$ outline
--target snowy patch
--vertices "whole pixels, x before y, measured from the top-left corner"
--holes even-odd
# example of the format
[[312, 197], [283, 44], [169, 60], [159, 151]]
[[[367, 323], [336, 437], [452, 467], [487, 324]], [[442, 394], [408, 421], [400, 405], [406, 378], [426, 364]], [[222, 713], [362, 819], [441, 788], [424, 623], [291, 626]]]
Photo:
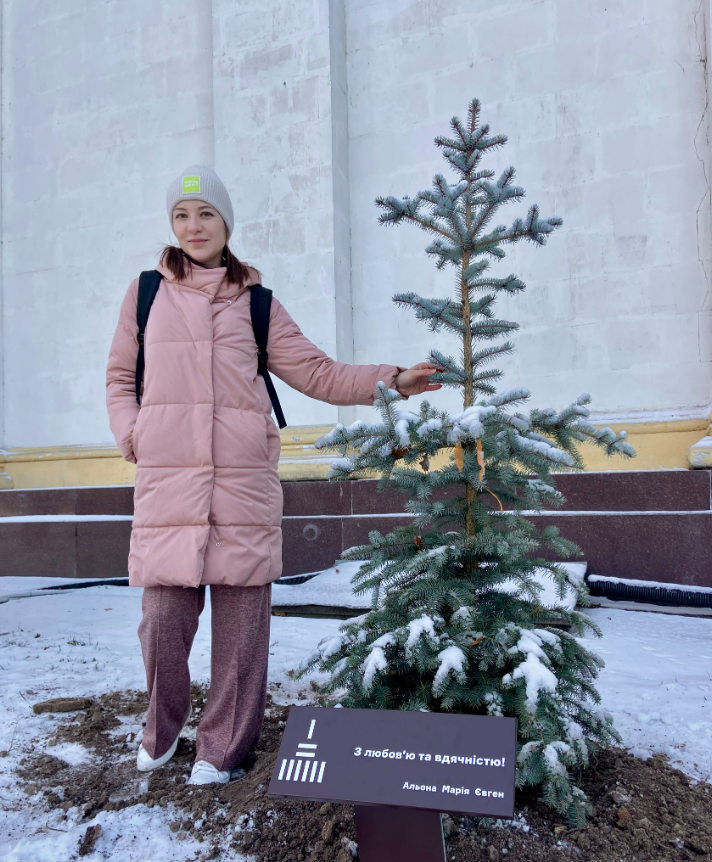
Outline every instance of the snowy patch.
[[[575, 586], [582, 584], [587, 567], [587, 563], [574, 563], [566, 562], [556, 564], [566, 570], [570, 585], [566, 585], [563, 599], [559, 597], [558, 586], [552, 574], [548, 570], [537, 568], [531, 574], [531, 578], [540, 589], [538, 593], [537, 600], [542, 607], [551, 609], [560, 608], [567, 610], [572, 610], [576, 607], [577, 597]], [[515, 577], [493, 587], [498, 591], [514, 594], [522, 589], [521, 582]]]
[[382, 648], [376, 646], [370, 652], [364, 664], [363, 671], [363, 685], [366, 690], [371, 688], [376, 673], [387, 668], [388, 663]]
[[438, 656], [439, 667], [436, 673], [433, 683], [433, 691], [436, 695], [441, 691], [447, 677], [451, 672], [459, 681], [464, 681], [466, 677], [465, 671], [466, 657], [459, 647], [452, 645], [439, 653]]
[[547, 745], [544, 750], [544, 758], [550, 771], [555, 774], [566, 775], [567, 771], [566, 767], [559, 758], [559, 754], [568, 752], [571, 748], [565, 742], [557, 741]]
[[[587, 650], [595, 649], [606, 664], [598, 679], [597, 687], [602, 699], [602, 707], [610, 713], [626, 747], [634, 755], [644, 758], [656, 753], [668, 754], [673, 766], [700, 780], [712, 781], [712, 623], [712, 619], [608, 609], [588, 609], [583, 612], [598, 625], [603, 634], [602, 640], [588, 635], [581, 641]], [[660, 716], [655, 720], [641, 722], [638, 715], [646, 708]]]
[[55, 514], [53, 515], [37, 515], [15, 516], [6, 516], [0, 517], [0, 524], [5, 523], [42, 523], [65, 522], [69, 521], [74, 522], [120, 521], [132, 521], [134, 516], [128, 515], [86, 515], [64, 514]]
[[520, 638], [516, 645], [507, 650], [511, 654], [526, 654], [525, 662], [520, 663], [511, 674], [506, 674], [503, 678], [503, 682], [507, 685], [518, 679], [525, 679], [526, 701], [526, 707], [531, 713], [536, 710], [539, 695], [541, 691], [555, 692], [557, 687], [557, 678], [548, 666], [548, 660], [542, 647], [544, 643], [558, 646], [558, 637], [551, 632], [544, 630], [529, 630], [519, 628]]
[[523, 814], [517, 812], [511, 821], [498, 819], [492, 823], [492, 829], [516, 829], [525, 833], [529, 832], [531, 828]]
[[94, 757], [93, 753], [78, 743], [67, 743], [54, 746], [45, 746], [44, 752], [65, 762], [72, 766], [76, 766], [90, 763]]
[[408, 427], [408, 423], [405, 419], [401, 418], [395, 422], [394, 430], [399, 443], [402, 447], [406, 448], [410, 445], [410, 440]]
[[340, 562], [302, 584], [292, 585], [275, 582], [272, 588], [272, 606], [312, 605], [351, 608], [355, 610], [371, 608], [371, 592], [356, 596], [354, 593], [351, 580], [361, 567], [361, 562]]
[[643, 760], [647, 760], [652, 756], [651, 752], [647, 749], [640, 748], [636, 747], [631, 747], [633, 748], [628, 749], [628, 753]]
[[[0, 806], [3, 811], [3, 828], [0, 838], [0, 860], [68, 862], [76, 857], [77, 844], [88, 826], [99, 821], [104, 829], [90, 862], [144, 862], [148, 859], [183, 862], [195, 857], [197, 847], [191, 840], [172, 842], [166, 824], [175, 817], [173, 812], [139, 806], [120, 812], [102, 812], [95, 820], [79, 822], [80, 812], [71, 808], [67, 821], [48, 820], [40, 801], [29, 800], [16, 784], [15, 770], [20, 760], [55, 732], [57, 716], [32, 714], [31, 704], [56, 696], [92, 696], [116, 690], [145, 688], [145, 677], [136, 630], [140, 619], [141, 589], [104, 586], [10, 601], [0, 606], [0, 749], [9, 750], [9, 756], [0, 759]], [[601, 640], [587, 634], [582, 645], [599, 652], [607, 663], [596, 682], [603, 701], [600, 707], [590, 704], [587, 708], [611, 715], [628, 751], [642, 758], [661, 751], [670, 757], [672, 765], [697, 780], [712, 781], [712, 619], [598, 608], [583, 611], [604, 632]], [[338, 636], [340, 620], [273, 617], [271, 623], [268, 689], [278, 703], [295, 703], [310, 693], [310, 681], [325, 678], [318, 674], [297, 682], [290, 674], [306, 654], [312, 652], [320, 641]], [[210, 606], [207, 602], [190, 658], [191, 676], [200, 683], [209, 679]], [[21, 579], [33, 588], [53, 584], [51, 579]], [[46, 750], [66, 760], [69, 749], [57, 746]], [[69, 645], [73, 633], [79, 633], [86, 646]], [[576, 729], [571, 727], [566, 741], [574, 746]], [[225, 862], [234, 862], [241, 857], [225, 853]], [[47, 825], [69, 831], [53, 832]], [[495, 701], [487, 706], [496, 715]]]
[[466, 624], [470, 622], [471, 618], [471, 613], [473, 609], [469, 606], [461, 606], [458, 610], [453, 613], [451, 617], [451, 621], [455, 621], [462, 622]]
[[422, 423], [421, 425], [417, 427], [416, 432], [420, 437], [425, 437], [433, 431], [442, 429], [442, 421], [438, 418], [432, 418]]
[[535, 654], [529, 653], [525, 661], [521, 663], [516, 667], [511, 675], [507, 674], [503, 680], [507, 682], [521, 678], [526, 679], [526, 707], [531, 712], [535, 712], [540, 691], [548, 691], [552, 693], [556, 690], [557, 680], [554, 674], [540, 660]]
[[543, 439], [532, 439], [515, 433], [513, 436], [514, 442], [520, 451], [534, 454], [551, 461], [573, 467], [574, 461], [571, 455], [564, 451], [559, 449]]
[[[102, 830], [92, 853], [84, 858], [89, 862], [102, 862], [109, 859], [118, 862], [145, 862], [150, 859], [165, 862], [182, 862], [193, 857], [203, 846], [190, 836], [178, 843], [170, 840], [168, 823], [177, 816], [175, 809], [136, 805], [119, 812], [103, 811], [89, 821], [83, 821], [77, 809], [70, 809], [67, 821], [58, 821], [54, 813], [48, 822], [46, 814], [40, 827], [22, 832], [23, 813], [16, 811], [4, 813], [3, 832], [15, 833], [16, 838], [0, 843], [3, 862], [70, 862], [77, 859], [78, 844], [88, 827], [99, 824]], [[221, 857], [227, 862], [236, 862], [245, 858], [236, 854]]]
[[438, 637], [435, 631], [434, 623], [431, 617], [424, 614], [422, 616], [408, 623], [408, 629], [409, 633], [405, 646], [405, 653], [407, 658], [411, 657], [419, 639], [423, 635], [429, 638], [433, 643], [437, 643]]
[[484, 433], [484, 422], [489, 418], [497, 414], [497, 408], [494, 406], [488, 406], [476, 405], [466, 409], [463, 413], [451, 416], [452, 427], [448, 432], [447, 439], [448, 443], [454, 444], [463, 437], [469, 437], [475, 439], [482, 437]]
[[[0, 706], [0, 749], [9, 750], [9, 756], [0, 759], [0, 805], [3, 827], [0, 837], [0, 858], [5, 862], [67, 862], [76, 859], [77, 847], [88, 826], [99, 822], [103, 830], [87, 862], [145, 862], [150, 859], [165, 862], [187, 862], [206, 847], [189, 838], [176, 842], [167, 825], [178, 816], [175, 810], [158, 807], [133, 806], [120, 812], [103, 812], [88, 822], [75, 807], [67, 812], [67, 820], [59, 820], [60, 810], [48, 816], [43, 797], [30, 801], [18, 787], [15, 773], [19, 760], [31, 753], [48, 753], [73, 765], [91, 763], [92, 751], [76, 744], [45, 745], [57, 727], [59, 716], [48, 714], [33, 715], [31, 704], [57, 696], [95, 696], [112, 691], [145, 688], [145, 674], [136, 630], [141, 616], [141, 588], [103, 586], [45, 594], [40, 598], [15, 599], [0, 605], [0, 688], [4, 694]], [[323, 681], [325, 676], [317, 673], [305, 680], [294, 680], [291, 674], [306, 653], [313, 651], [319, 641], [337, 636], [340, 620], [272, 617], [271, 624], [268, 688], [277, 703], [294, 703], [311, 694], [310, 680]], [[208, 682], [210, 667], [210, 605], [207, 601], [190, 657], [191, 677], [198, 682]], [[56, 579], [22, 578], [23, 582], [35, 589], [56, 584]], [[231, 851], [220, 856], [227, 862], [241, 862], [246, 858]], [[9, 590], [16, 592], [17, 586], [9, 583]]]
[[338, 458], [331, 461], [332, 468], [340, 470], [347, 472], [352, 472], [354, 469], [354, 462], [350, 458], [345, 457], [341, 458]]
[[695, 586], [684, 584], [621, 578], [602, 576], [592, 574], [588, 576], [588, 583], [612, 584], [618, 584], [639, 587], [706, 594], [712, 594], [712, 587]]
[[509, 390], [505, 390], [491, 397], [487, 402], [492, 405], [501, 406], [517, 401], [525, 401], [531, 396], [531, 392], [526, 388], [521, 387]]
[[343, 645], [344, 636], [339, 636], [323, 641], [319, 646], [319, 651], [323, 659], [327, 659], [340, 651]]
[[491, 716], [502, 716], [503, 714], [502, 708], [503, 702], [502, 695], [498, 692], [489, 692], [485, 694], [484, 699], [487, 705], [487, 713]]

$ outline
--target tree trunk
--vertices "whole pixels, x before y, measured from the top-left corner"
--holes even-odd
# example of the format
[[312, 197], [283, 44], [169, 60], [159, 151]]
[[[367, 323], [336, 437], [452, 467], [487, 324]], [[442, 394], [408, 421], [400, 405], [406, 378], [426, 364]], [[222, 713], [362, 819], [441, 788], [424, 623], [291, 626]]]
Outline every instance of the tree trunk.
[[[463, 344], [463, 352], [465, 379], [463, 408], [466, 409], [474, 404], [472, 341], [470, 301], [468, 286], [464, 274], [470, 263], [470, 252], [466, 251], [463, 255], [461, 266], [461, 294], [462, 320], [464, 325]], [[472, 510], [476, 497], [475, 488], [466, 480], [466, 506], [465, 531], [468, 536], [475, 536], [475, 526]], [[466, 228], [469, 233], [471, 225], [471, 205], [469, 200], [466, 204]]]

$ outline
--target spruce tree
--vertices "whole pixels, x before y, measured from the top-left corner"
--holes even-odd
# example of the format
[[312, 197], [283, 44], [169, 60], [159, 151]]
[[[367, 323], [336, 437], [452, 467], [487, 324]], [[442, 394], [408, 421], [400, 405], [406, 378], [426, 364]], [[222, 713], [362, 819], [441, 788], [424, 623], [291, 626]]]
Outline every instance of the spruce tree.
[[[524, 513], [562, 504], [552, 474], [583, 468], [579, 445], [589, 441], [610, 454], [635, 455], [623, 432], [595, 428], [589, 421], [587, 394], [563, 410], [522, 408], [530, 393], [522, 388], [498, 392], [494, 384], [502, 375], [491, 363], [514, 349], [511, 342], [500, 339], [518, 326], [494, 315], [497, 294], [518, 295], [526, 286], [517, 276], [493, 277], [489, 265], [505, 256], [505, 246], [525, 239], [541, 247], [562, 221], [559, 217], [542, 218], [536, 205], [509, 226], [491, 224], [501, 207], [525, 197], [510, 166], [499, 177], [479, 165], [484, 155], [507, 141], [480, 122], [480, 104], [472, 100], [465, 125], [456, 117], [451, 120], [452, 136], [434, 139], [456, 177], [453, 185], [438, 173], [432, 187], [411, 197], [376, 199], [384, 226], [411, 222], [434, 236], [426, 250], [439, 268], [455, 268], [455, 296], [435, 299], [404, 292], [393, 297], [398, 306], [409, 307], [432, 331], [454, 332], [462, 343], [459, 359], [433, 349], [428, 360], [442, 369], [430, 379], [463, 391], [463, 410], [455, 416], [424, 401], [416, 414], [399, 408], [400, 395], [379, 383], [376, 403], [382, 421], [338, 426], [316, 443], [318, 448], [340, 450], [329, 476], [338, 480], [379, 475], [379, 487], [404, 491], [413, 522], [385, 534], [371, 531], [368, 544], [345, 551], [342, 560], [364, 561], [352, 582], [357, 593], [373, 591], [372, 610], [344, 624], [338, 636], [323, 642], [301, 667], [302, 674], [317, 667], [330, 675], [322, 690], [328, 702], [346, 707], [421, 710], [518, 718], [516, 785], [540, 787], [546, 804], [568, 816], [571, 826], [584, 822], [589, 804], [571, 776], [585, 766], [591, 751], [620, 740], [593, 684], [603, 662], [575, 637], [599, 629], [579, 611], [556, 611], [569, 630], [551, 626], [551, 612], [540, 605], [536, 570], [548, 572], [562, 596], [573, 588], [581, 605], [588, 604], [585, 585], [572, 579], [564, 568], [537, 555], [546, 547], [549, 559], [563, 559], [581, 552], [552, 526], [538, 530]], [[450, 457], [436, 470], [430, 460], [444, 450]]]

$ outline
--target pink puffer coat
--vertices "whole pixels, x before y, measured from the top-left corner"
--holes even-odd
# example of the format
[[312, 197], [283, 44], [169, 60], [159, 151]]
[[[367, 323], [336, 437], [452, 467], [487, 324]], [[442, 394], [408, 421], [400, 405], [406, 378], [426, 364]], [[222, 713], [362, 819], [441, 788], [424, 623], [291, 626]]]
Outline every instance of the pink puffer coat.
[[[135, 399], [135, 371], [138, 348], [136, 315], [138, 278], [131, 283], [122, 305], [107, 367], [107, 404], [111, 428], [124, 459], [137, 463], [129, 568], [131, 586], [222, 584], [252, 586], [277, 580], [282, 571], [282, 493], [277, 470], [280, 448], [279, 432], [271, 416], [271, 405], [262, 376], [257, 375], [257, 350], [251, 324], [248, 286], [239, 289], [224, 282], [225, 268], [195, 269], [183, 283], [176, 282], [168, 270], [159, 267], [164, 277], [151, 310], [145, 334], [146, 369], [141, 407]], [[380, 379], [392, 388], [401, 368], [389, 365], [350, 365], [332, 360], [305, 337], [279, 302], [273, 298], [268, 342], [269, 370], [298, 391], [331, 404], [372, 404], [374, 387]]]

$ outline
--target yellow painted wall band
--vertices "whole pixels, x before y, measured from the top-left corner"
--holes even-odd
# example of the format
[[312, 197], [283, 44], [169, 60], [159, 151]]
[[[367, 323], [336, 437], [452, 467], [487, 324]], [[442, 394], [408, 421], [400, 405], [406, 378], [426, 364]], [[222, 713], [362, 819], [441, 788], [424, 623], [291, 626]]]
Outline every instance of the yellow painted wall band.
[[[0, 453], [0, 487], [37, 488], [76, 486], [129, 485], [134, 483], [135, 466], [124, 461], [117, 449], [109, 446], [20, 447]], [[687, 454], [691, 447], [705, 436], [709, 424], [707, 420], [682, 420], [666, 422], [609, 424], [616, 431], [626, 429], [631, 443], [638, 453], [636, 459], [609, 458], [595, 446], [584, 446], [582, 451], [587, 471], [607, 471], [689, 469]], [[282, 449], [279, 464], [279, 475], [282, 480], [325, 479], [335, 454], [318, 451], [313, 446], [316, 439], [331, 430], [331, 425], [294, 427], [281, 430]], [[447, 462], [450, 454], [448, 450], [430, 462], [433, 469]]]

